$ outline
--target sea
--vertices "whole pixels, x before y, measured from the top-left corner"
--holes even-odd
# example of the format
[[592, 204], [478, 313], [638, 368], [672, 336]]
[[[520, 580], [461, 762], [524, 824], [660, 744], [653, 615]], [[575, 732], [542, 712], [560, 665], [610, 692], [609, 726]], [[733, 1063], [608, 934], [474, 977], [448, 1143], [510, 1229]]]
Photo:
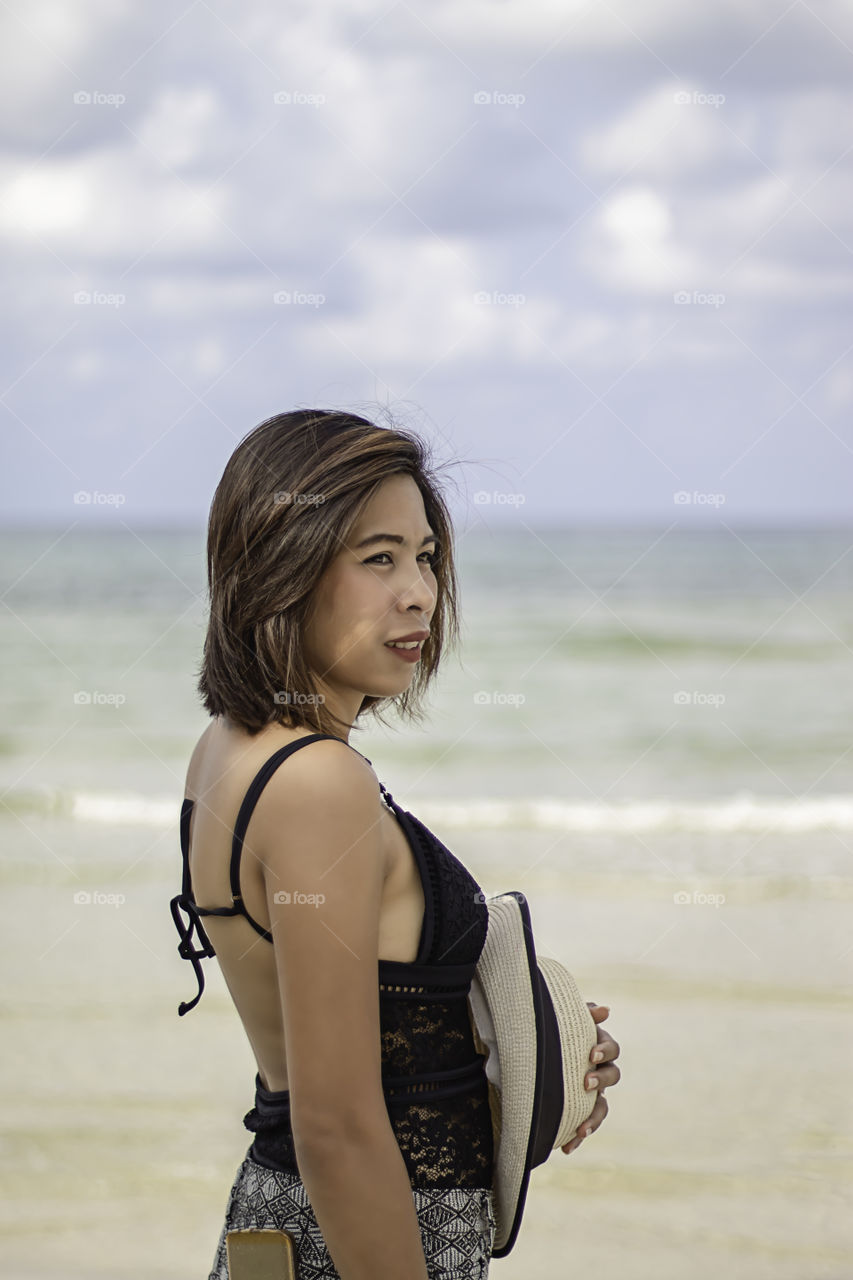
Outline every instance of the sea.
[[[853, 530], [490, 528], [475, 525], [457, 534], [462, 641], [445, 659], [419, 724], [367, 721], [349, 737], [400, 805], [422, 818], [490, 892], [525, 892], [540, 952], [564, 961], [590, 999], [612, 1010], [604, 1026], [619, 1043], [622, 1080], [606, 1092], [610, 1114], [571, 1158], [558, 1153], [534, 1172], [518, 1245], [491, 1273], [505, 1279], [567, 1276], [565, 1256], [605, 1277], [681, 1277], [687, 1259], [695, 1276], [836, 1280], [853, 1274], [849, 1200], [853, 1170], [853, 1107], [850, 1100], [853, 991]], [[168, 899], [180, 890], [179, 812], [189, 754], [208, 721], [195, 689], [206, 621], [205, 530], [74, 527], [0, 531], [3, 711], [0, 738], [4, 974], [0, 1213], [8, 1277], [204, 1277], [212, 1260], [231, 1181], [251, 1139], [241, 1122], [252, 1101], [255, 1062], [213, 959], [202, 1005], [182, 1019], [176, 1007], [196, 990], [190, 966], [180, 959]]]

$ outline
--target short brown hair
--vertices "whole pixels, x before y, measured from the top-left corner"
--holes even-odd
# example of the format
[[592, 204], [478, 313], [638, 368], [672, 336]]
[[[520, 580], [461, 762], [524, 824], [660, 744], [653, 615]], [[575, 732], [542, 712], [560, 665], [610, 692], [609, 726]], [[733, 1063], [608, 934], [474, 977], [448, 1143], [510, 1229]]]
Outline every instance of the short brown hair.
[[318, 699], [303, 653], [304, 628], [317, 582], [347, 539], [378, 487], [391, 475], [409, 474], [420, 489], [429, 526], [439, 540], [433, 570], [437, 580], [437, 598], [422, 656], [409, 688], [394, 699], [366, 696], [357, 715], [369, 711], [382, 721], [381, 707], [391, 701], [408, 720], [421, 721], [423, 695], [438, 669], [444, 647], [459, 640], [458, 591], [452, 544], [452, 524], [425, 441], [409, 429], [381, 427], [351, 412], [296, 410], [267, 418], [243, 438], [228, 461], [210, 507], [207, 543], [209, 617], [198, 682], [203, 704], [212, 717], [224, 714], [253, 735], [273, 721], [338, 736], [349, 729]]

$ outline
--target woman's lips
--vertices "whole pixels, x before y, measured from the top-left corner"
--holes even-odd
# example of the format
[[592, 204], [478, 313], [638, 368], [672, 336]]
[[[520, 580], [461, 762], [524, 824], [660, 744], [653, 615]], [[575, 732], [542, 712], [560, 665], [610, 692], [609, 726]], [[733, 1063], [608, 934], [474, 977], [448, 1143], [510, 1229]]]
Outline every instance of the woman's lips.
[[413, 648], [397, 648], [392, 645], [386, 643], [386, 647], [394, 654], [400, 658], [411, 663], [417, 662], [421, 656], [422, 641]]

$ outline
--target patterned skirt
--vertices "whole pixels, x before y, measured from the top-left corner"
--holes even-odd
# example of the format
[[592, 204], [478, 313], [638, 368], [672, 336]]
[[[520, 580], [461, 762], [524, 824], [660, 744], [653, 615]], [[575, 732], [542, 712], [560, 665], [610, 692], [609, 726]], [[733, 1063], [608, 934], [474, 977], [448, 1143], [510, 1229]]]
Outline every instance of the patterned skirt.
[[[247, 1154], [237, 1173], [230, 1194], [214, 1264], [207, 1280], [228, 1280], [225, 1237], [230, 1229], [271, 1228], [289, 1231], [296, 1241], [296, 1269], [298, 1280], [340, 1280], [328, 1251], [303, 1184], [298, 1174], [268, 1169]], [[456, 1188], [424, 1190], [412, 1189], [430, 1280], [486, 1280], [495, 1234], [493, 1190]]]

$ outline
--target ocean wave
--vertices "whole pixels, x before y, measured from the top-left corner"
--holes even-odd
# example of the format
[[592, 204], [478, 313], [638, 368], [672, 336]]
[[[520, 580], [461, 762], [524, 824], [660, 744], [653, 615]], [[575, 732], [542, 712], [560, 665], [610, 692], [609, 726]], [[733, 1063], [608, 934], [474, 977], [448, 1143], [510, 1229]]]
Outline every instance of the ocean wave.
[[[733, 795], [699, 801], [665, 797], [611, 803], [578, 801], [549, 797], [442, 799], [395, 796], [404, 809], [409, 808], [426, 824], [442, 830], [533, 830], [617, 834], [672, 832], [719, 833], [853, 831], [853, 794], [775, 797], [741, 791]], [[67, 791], [44, 787], [8, 793], [3, 804], [14, 813], [41, 813], [84, 823], [166, 829], [178, 825], [182, 797], [154, 796], [130, 792]]]
[[563, 800], [551, 797], [457, 801], [419, 801], [416, 813], [426, 822], [458, 829], [490, 829], [513, 828], [574, 832], [620, 834], [666, 832], [727, 833], [776, 831], [786, 833], [853, 830], [853, 795], [829, 795], [813, 797], [760, 797], [741, 791], [733, 796], [696, 801], [667, 798], [627, 801], [617, 804]]

